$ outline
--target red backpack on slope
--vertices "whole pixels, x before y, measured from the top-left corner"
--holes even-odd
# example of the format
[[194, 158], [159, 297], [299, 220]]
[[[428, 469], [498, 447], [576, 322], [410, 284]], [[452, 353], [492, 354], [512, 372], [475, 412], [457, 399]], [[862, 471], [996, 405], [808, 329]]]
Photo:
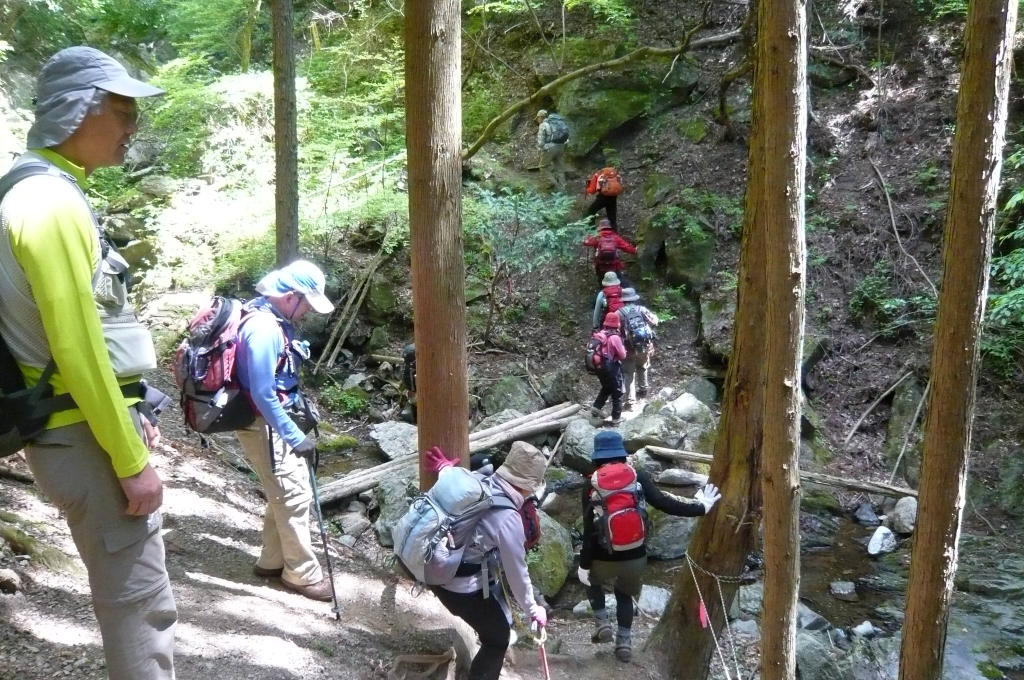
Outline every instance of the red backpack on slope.
[[617, 253], [618, 249], [618, 238], [614, 231], [608, 229], [604, 229], [598, 234], [597, 253], [597, 259], [602, 262], [609, 263], [616, 261], [618, 257]]
[[613, 313], [617, 312], [625, 306], [621, 299], [622, 291], [621, 286], [617, 285], [615, 286], [607, 286], [602, 288], [602, 292], [605, 297], [605, 303], [607, 308], [607, 312]]
[[595, 526], [600, 546], [608, 552], [626, 551], [642, 546], [646, 538], [646, 507], [641, 486], [638, 480], [636, 471], [627, 463], [612, 463], [601, 466], [591, 477], [590, 508], [594, 514]]
[[604, 365], [607, 353], [605, 346], [608, 340], [608, 333], [602, 330], [598, 330], [593, 333], [586, 346], [585, 367], [588, 372], [596, 375]]

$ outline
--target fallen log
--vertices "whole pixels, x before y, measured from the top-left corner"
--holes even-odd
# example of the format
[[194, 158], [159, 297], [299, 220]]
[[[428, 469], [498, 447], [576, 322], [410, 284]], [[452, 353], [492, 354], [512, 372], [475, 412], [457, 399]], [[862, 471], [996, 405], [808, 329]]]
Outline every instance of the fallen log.
[[[352, 473], [334, 482], [319, 487], [320, 502], [322, 506], [331, 504], [373, 488], [382, 481], [390, 477], [406, 476], [410, 470], [414, 471], [418, 463], [418, 453], [414, 452], [374, 467]], [[539, 434], [560, 430], [566, 427], [571, 418], [565, 418], [525, 424], [513, 429], [470, 442], [470, 453], [477, 453], [507, 443]]]
[[7, 479], [30, 485], [35, 483], [34, 477], [30, 473], [26, 473], [6, 466], [0, 465], [0, 478]]
[[[874, 494], [878, 494], [896, 498], [907, 496], [917, 498], [918, 492], [913, 489], [904, 488], [884, 483], [849, 479], [801, 470], [799, 474], [801, 481]], [[695, 452], [686, 451], [654, 446], [647, 446], [645, 450], [656, 456], [671, 460], [711, 464], [712, 456]]]
[[581, 405], [565, 402], [512, 420], [505, 423], [472, 433], [468, 436], [471, 442], [491, 436], [498, 433], [508, 431], [527, 423], [559, 419], [568, 417], [581, 410]]

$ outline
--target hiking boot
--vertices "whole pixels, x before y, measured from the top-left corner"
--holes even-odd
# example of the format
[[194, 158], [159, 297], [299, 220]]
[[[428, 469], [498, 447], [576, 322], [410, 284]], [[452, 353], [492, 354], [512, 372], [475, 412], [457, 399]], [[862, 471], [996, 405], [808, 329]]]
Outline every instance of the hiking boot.
[[632, 401], [628, 401], [623, 403], [623, 410], [626, 411], [632, 411], [636, 405], [636, 403]]
[[287, 589], [313, 600], [327, 602], [332, 600], [331, 585], [327, 579], [322, 579], [319, 582], [307, 585], [294, 584], [282, 579], [282, 585]]
[[637, 398], [644, 398], [648, 395], [648, 390], [646, 389], [638, 389], [637, 388], [636, 393]]
[[602, 409], [598, 409], [597, 407], [592, 406], [590, 409], [591, 416], [599, 418], [602, 417]]
[[631, 638], [616, 636], [615, 641], [615, 648], [614, 652], [616, 657], [620, 662], [627, 663], [631, 663], [632, 655]]
[[592, 635], [591, 639], [593, 643], [605, 643], [612, 642], [614, 638], [614, 631], [612, 626], [607, 619], [597, 619], [595, 622], [595, 631]]
[[271, 569], [261, 567], [257, 564], [253, 566], [253, 571], [256, 576], [264, 578], [280, 578], [283, 572], [283, 568]]
[[621, 416], [610, 416], [603, 421], [612, 426], [618, 426], [622, 421]]

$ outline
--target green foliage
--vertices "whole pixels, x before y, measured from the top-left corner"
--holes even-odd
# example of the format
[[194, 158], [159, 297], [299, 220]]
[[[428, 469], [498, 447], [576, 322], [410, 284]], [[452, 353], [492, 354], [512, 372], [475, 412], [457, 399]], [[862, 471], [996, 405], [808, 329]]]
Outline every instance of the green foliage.
[[331, 216], [331, 222], [347, 231], [356, 231], [357, 241], [375, 247], [382, 247], [387, 255], [407, 245], [409, 236], [408, 196], [392, 189], [375, 193], [362, 203], [354, 207]]
[[146, 114], [148, 121], [146, 132], [159, 138], [166, 145], [160, 158], [173, 177], [190, 177], [201, 174], [203, 155], [209, 146], [209, 140], [213, 126], [227, 118], [227, 109], [222, 97], [206, 86], [211, 76], [208, 66], [199, 57], [188, 57], [174, 60], [164, 65], [153, 79], [153, 83], [167, 91]]
[[927, 323], [934, 319], [936, 310], [936, 299], [930, 294], [915, 295], [908, 298], [895, 291], [893, 275], [888, 263], [883, 261], [877, 263], [871, 273], [860, 282], [852, 292], [848, 301], [848, 310], [853, 321], [860, 321], [871, 318], [878, 324], [882, 326], [881, 337], [888, 338], [894, 337], [897, 330], [917, 323]]
[[920, 189], [926, 191], [932, 191], [938, 189], [939, 169], [934, 160], [928, 160], [916, 174], [914, 178]]
[[703, 191], [688, 187], [681, 190], [678, 201], [681, 211], [679, 224], [692, 237], [712, 238], [705, 228], [713, 230], [717, 227], [724, 227], [739, 235], [742, 225], [742, 205], [738, 199], [706, 190]]
[[276, 260], [276, 237], [273, 228], [268, 228], [265, 232], [238, 242], [224, 245], [214, 263], [214, 271], [217, 291], [231, 294], [253, 290], [257, 282], [268, 272], [272, 270]]
[[[253, 0], [191, 0], [175, 2], [167, 14], [167, 33], [179, 52], [187, 56], [196, 57], [223, 71], [235, 70], [239, 65], [241, 33]], [[271, 52], [269, 11], [271, 2], [264, 2], [252, 36], [252, 52], [268, 61]]]
[[926, 16], [928, 20], [934, 22], [945, 19], [961, 19], [966, 16], [967, 6], [967, 0], [914, 0], [914, 5], [918, 12]]
[[[677, 318], [680, 313], [688, 313], [693, 310], [693, 305], [687, 294], [687, 290], [685, 286], [671, 287], [660, 290], [653, 298], [652, 310], [658, 317], [662, 324]], [[731, 277], [735, 280], [735, 276]]]
[[342, 415], [354, 415], [364, 410], [369, 402], [369, 398], [365, 391], [357, 387], [353, 387], [346, 390], [336, 385], [330, 385], [321, 390], [321, 401], [333, 412]]

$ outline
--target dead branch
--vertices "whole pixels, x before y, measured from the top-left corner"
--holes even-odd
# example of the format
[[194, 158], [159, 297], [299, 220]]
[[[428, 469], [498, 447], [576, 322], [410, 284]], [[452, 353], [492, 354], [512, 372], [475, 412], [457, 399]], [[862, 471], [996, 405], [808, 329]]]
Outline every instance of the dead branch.
[[938, 294], [937, 288], [920, 264], [917, 259], [908, 252], [903, 245], [902, 240], [897, 229], [893, 205], [885, 180], [878, 167], [872, 159], [868, 159], [877, 177], [887, 202], [888, 209], [891, 221], [891, 227], [899, 247], [902, 252], [907, 258], [911, 260], [919, 272], [926, 281], [932, 290], [934, 296], [937, 298]]
[[0, 465], [0, 478], [7, 479], [25, 484], [34, 484], [35, 480], [32, 474], [19, 471], [9, 467]]
[[[842, 478], [829, 475], [801, 470], [799, 473], [801, 481], [811, 483], [837, 487], [857, 491], [894, 497], [911, 496], [917, 498], [917, 491], [884, 483]], [[694, 452], [671, 449], [654, 446], [647, 446], [646, 450], [652, 454], [666, 459], [709, 464], [712, 462], [713, 456]]]
[[873, 87], [877, 87], [877, 83], [868, 71], [861, 66], [856, 64], [846, 62], [841, 59], [832, 56], [826, 52], [813, 50], [810, 55], [814, 59], [855, 73], [859, 76], [867, 80]]
[[850, 430], [843, 442], [843, 447], [845, 448], [868, 415], [873, 411], [884, 398], [895, 390], [898, 385], [913, 374], [913, 371], [907, 371], [888, 388], [873, 402], [869, 406], [861, 415]]
[[470, 147], [462, 153], [463, 162], [475, 155], [490, 138], [497, 127], [522, 109], [556, 91], [565, 84], [599, 71], [618, 69], [644, 58], [657, 56], [672, 57], [694, 49], [710, 47], [726, 44], [740, 38], [740, 30], [729, 32], [692, 41], [693, 34], [703, 26], [699, 24], [686, 34], [679, 45], [668, 48], [641, 47], [622, 57], [589, 65], [566, 74], [552, 81], [525, 98], [513, 104], [489, 122], [483, 131]]

